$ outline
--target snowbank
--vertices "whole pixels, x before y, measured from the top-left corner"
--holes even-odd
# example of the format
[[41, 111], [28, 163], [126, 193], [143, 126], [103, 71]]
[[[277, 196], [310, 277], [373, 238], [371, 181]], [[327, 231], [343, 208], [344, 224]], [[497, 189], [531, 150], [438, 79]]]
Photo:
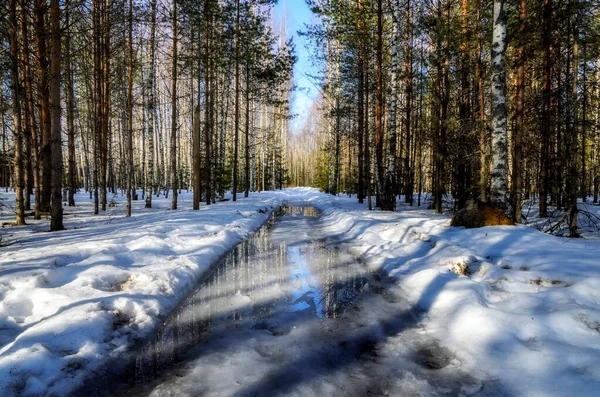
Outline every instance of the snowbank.
[[600, 241], [594, 240], [561, 238], [545, 234], [526, 226], [504, 226], [469, 229], [449, 227], [450, 216], [436, 215], [427, 210], [401, 210], [395, 213], [369, 212], [364, 207], [344, 198], [331, 199], [319, 197], [313, 200], [315, 205], [322, 210], [331, 236], [347, 244], [372, 267], [382, 269], [397, 280], [405, 295], [422, 314], [422, 326], [445, 347], [461, 358], [461, 369], [468, 371], [478, 378], [500, 383], [510, 395], [533, 396], [597, 396], [600, 389]]
[[250, 198], [191, 211], [190, 196], [180, 196], [180, 211], [167, 211], [169, 200], [155, 200], [155, 209], [144, 210], [140, 201], [131, 219], [122, 218], [120, 209], [109, 216], [91, 217], [88, 197], [78, 197], [83, 204], [67, 217], [67, 232], [41, 233], [48, 226], [39, 224], [17, 229], [4, 229], [2, 253], [0, 267], [0, 395], [62, 395], [73, 389], [108, 357], [125, 351], [135, 338], [143, 337], [157, 324], [158, 316], [166, 314], [191, 288], [205, 270], [245, 236], [266, 221], [270, 211], [284, 201], [308, 203], [320, 209], [327, 235], [354, 250], [371, 268], [380, 269], [395, 278], [402, 292], [421, 315], [421, 328], [459, 358], [461, 369], [480, 379], [501, 384], [509, 395], [538, 396], [593, 396], [600, 390], [600, 240], [554, 238], [527, 226], [502, 226], [468, 230], [449, 227], [450, 216], [433, 214], [430, 210], [402, 208], [394, 213], [370, 211], [350, 198], [329, 196], [310, 189], [293, 189], [282, 192], [251, 194]]
[[66, 208], [66, 231], [48, 233], [47, 219], [22, 228], [3, 228], [0, 264], [0, 395], [64, 395], [79, 385], [85, 376], [98, 367], [110, 357], [125, 351], [132, 342], [148, 334], [164, 315], [193, 287], [200, 276], [216, 261], [251, 232], [259, 228], [286, 197], [285, 193], [271, 194], [265, 192], [237, 202], [225, 202], [196, 211], [191, 210], [191, 195], [185, 194], [180, 197], [180, 210], [168, 211], [170, 199], [154, 199], [154, 208], [146, 210], [142, 201], [134, 203], [133, 218], [123, 217], [124, 207], [119, 201], [102, 216], [93, 216], [89, 197], [78, 195], [76, 208]]

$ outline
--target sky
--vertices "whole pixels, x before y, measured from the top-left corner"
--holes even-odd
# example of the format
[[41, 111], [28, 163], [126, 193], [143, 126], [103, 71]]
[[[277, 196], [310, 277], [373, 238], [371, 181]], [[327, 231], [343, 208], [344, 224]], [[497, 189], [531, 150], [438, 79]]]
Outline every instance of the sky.
[[310, 54], [306, 47], [306, 42], [304, 38], [298, 36], [297, 31], [304, 30], [304, 25], [314, 22], [314, 17], [304, 0], [279, 0], [275, 8], [275, 16], [277, 20], [286, 19], [287, 25], [288, 37], [293, 37], [296, 48], [296, 53], [298, 60], [294, 69], [294, 77], [297, 88], [293, 94], [292, 113], [297, 115], [293, 121], [291, 127], [293, 132], [298, 131], [302, 128], [306, 121], [311, 106], [317, 95], [317, 91], [311, 82], [305, 75], [311, 73], [312, 68], [310, 58]]

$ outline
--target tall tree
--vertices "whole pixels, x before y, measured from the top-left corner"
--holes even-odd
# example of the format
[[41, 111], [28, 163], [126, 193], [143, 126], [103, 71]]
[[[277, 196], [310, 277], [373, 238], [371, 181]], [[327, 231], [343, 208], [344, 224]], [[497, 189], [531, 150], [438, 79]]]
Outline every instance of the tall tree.
[[47, 6], [47, 0], [34, 0], [34, 11], [35, 41], [37, 49], [38, 77], [38, 104], [40, 115], [40, 130], [41, 128], [40, 140], [41, 148], [40, 153], [41, 187], [40, 208], [35, 208], [39, 218], [39, 212], [46, 212], [50, 211], [52, 171], [51, 150], [51, 126], [50, 103], [50, 97], [48, 77], [47, 30], [46, 24]]
[[171, 98], [171, 150], [172, 194], [172, 200], [171, 209], [177, 209], [178, 187], [177, 153], [177, 79], [178, 70], [177, 66], [178, 58], [177, 52], [178, 40], [177, 2], [177, 0], [173, 0], [173, 6], [172, 23], [173, 27], [172, 58], [172, 75]]
[[50, 230], [53, 231], [63, 230], [62, 184], [63, 172], [63, 165], [61, 127], [61, 61], [62, 57], [61, 50], [61, 41], [62, 37], [61, 26], [61, 21], [59, 0], [50, 0], [50, 7], [51, 33], [51, 69], [50, 88], [52, 131], [51, 138], [52, 168], [51, 189], [52, 201]]
[[70, 16], [71, 12], [68, 8], [65, 13], [65, 22], [67, 34], [65, 40], [65, 64], [66, 86], [67, 96], [66, 100], [67, 104], [67, 119], [68, 175], [67, 179], [68, 183], [68, 206], [75, 206], [75, 201], [74, 196], [77, 189], [76, 161], [75, 138], [75, 102], [74, 93], [73, 70], [72, 62], [73, 54], [71, 53], [72, 33], [71, 20]]
[[134, 186], [133, 181], [134, 166], [133, 161], [133, 61], [133, 0], [129, 0], [128, 25], [128, 52], [127, 103], [127, 189], [126, 195], [127, 199], [126, 216], [131, 217], [132, 198]]
[[21, 85], [19, 75], [19, 44], [18, 29], [17, 0], [11, 0], [9, 14], [10, 21], [9, 26], [9, 33], [11, 60], [10, 64], [11, 76], [11, 85], [13, 108], [13, 132], [15, 144], [14, 164], [15, 180], [16, 206], [16, 214], [15, 225], [20, 226], [25, 224], [24, 206], [23, 201], [24, 185], [22, 149], [23, 151], [21, 116]]
[[511, 181], [512, 185], [511, 204], [513, 220], [518, 223], [521, 221], [522, 183], [522, 158], [523, 154], [524, 120], [525, 101], [524, 97], [525, 93], [525, 49], [526, 37], [527, 15], [527, 0], [520, 0], [519, 7], [519, 17], [520, 21], [519, 36], [519, 47], [517, 51], [517, 67], [515, 103], [515, 118], [513, 136], [513, 144], [514, 146], [512, 160], [512, 176]]
[[239, 139], [240, 93], [240, 33], [240, 0], [236, 0], [236, 19], [234, 31], [234, 39], [235, 53], [234, 57], [235, 69], [235, 79], [234, 126], [234, 140], [232, 174], [232, 198], [235, 202], [237, 198], [238, 180], [238, 151]]
[[492, 86], [492, 149], [491, 195], [490, 199], [494, 204], [502, 207], [506, 207], [507, 179], [507, 149], [506, 144], [507, 122], [506, 87], [506, 63], [505, 58], [507, 34], [506, 36], [507, 18], [505, 7], [505, 0], [494, 0], [493, 5], [493, 37], [491, 58]]
[[148, 98], [147, 108], [148, 116], [147, 126], [148, 134], [148, 156], [146, 180], [146, 197], [145, 208], [151, 208], [154, 184], [154, 171], [155, 165], [154, 160], [155, 152], [154, 142], [156, 111], [155, 105], [156, 67], [156, 35], [157, 13], [157, 0], [150, 0], [150, 31], [149, 50], [150, 58], [149, 73], [146, 87]]

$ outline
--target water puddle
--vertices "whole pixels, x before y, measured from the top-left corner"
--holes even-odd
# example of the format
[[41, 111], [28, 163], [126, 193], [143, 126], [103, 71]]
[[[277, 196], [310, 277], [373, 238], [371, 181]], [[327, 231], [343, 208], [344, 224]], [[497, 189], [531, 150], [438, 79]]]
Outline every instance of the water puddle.
[[473, 377], [457, 370], [458, 361], [453, 352], [442, 347], [419, 327], [420, 311], [402, 298], [393, 281], [377, 273], [369, 273], [363, 265], [342, 248], [330, 243], [323, 234], [318, 211], [312, 207], [284, 206], [273, 215], [266, 225], [230, 252], [168, 318], [151, 340], [131, 352], [131, 360], [121, 366], [116, 362], [103, 378], [91, 382], [75, 395], [146, 396], [274, 396], [423, 395], [460, 395], [464, 388], [478, 386]]
[[[145, 384], [178, 361], [197, 345], [210, 345], [224, 333], [234, 330], [262, 330], [275, 337], [288, 334], [300, 318], [332, 319], [340, 316], [367, 283], [367, 274], [361, 265], [348, 253], [336, 246], [326, 244], [319, 232], [318, 221], [319, 213], [314, 207], [282, 206], [262, 228], [232, 250], [212, 272], [167, 320], [157, 332], [153, 340], [140, 351], [128, 376], [130, 383]], [[268, 353], [257, 350], [261, 356]]]

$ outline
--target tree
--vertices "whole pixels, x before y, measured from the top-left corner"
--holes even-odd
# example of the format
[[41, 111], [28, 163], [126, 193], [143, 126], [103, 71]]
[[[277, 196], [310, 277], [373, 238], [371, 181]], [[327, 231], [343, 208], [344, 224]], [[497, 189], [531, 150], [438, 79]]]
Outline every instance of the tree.
[[494, 0], [493, 7], [493, 38], [491, 59], [492, 83], [492, 148], [493, 146], [491, 181], [491, 192], [490, 199], [492, 203], [501, 207], [506, 207], [507, 179], [507, 149], [506, 144], [507, 122], [506, 89], [506, 69], [505, 62], [506, 42], [507, 38], [506, 33], [507, 17], [505, 7], [505, 0]]
[[9, 27], [10, 52], [11, 56], [10, 68], [11, 72], [11, 85], [13, 109], [13, 132], [15, 144], [15, 155], [14, 164], [15, 182], [16, 204], [16, 214], [15, 225], [20, 226], [25, 225], [25, 220], [23, 200], [23, 195], [24, 187], [22, 149], [23, 145], [22, 140], [21, 115], [21, 91], [19, 75], [19, 51], [17, 5], [17, 0], [11, 0], [10, 4], [9, 17], [10, 18]]
[[134, 188], [133, 181], [134, 166], [133, 161], [133, 61], [133, 0], [129, 0], [128, 25], [128, 59], [127, 112], [127, 194], [126, 192], [127, 199], [126, 216], [131, 217], [132, 197]]
[[172, 190], [172, 200], [171, 209], [177, 209], [178, 185], [177, 154], [177, 76], [178, 70], [177, 65], [178, 59], [177, 55], [178, 37], [177, 6], [177, 0], [173, 0], [173, 13], [172, 17], [173, 29], [172, 69], [171, 104], [171, 156]]
[[61, 71], [61, 42], [62, 36], [60, 22], [60, 11], [59, 0], [50, 0], [50, 16], [52, 33], [51, 36], [51, 68], [50, 89], [52, 130], [51, 139], [52, 165], [51, 192], [52, 197], [51, 218], [50, 231], [64, 230], [63, 221], [62, 194], [63, 163], [61, 129], [61, 108], [60, 101]]

